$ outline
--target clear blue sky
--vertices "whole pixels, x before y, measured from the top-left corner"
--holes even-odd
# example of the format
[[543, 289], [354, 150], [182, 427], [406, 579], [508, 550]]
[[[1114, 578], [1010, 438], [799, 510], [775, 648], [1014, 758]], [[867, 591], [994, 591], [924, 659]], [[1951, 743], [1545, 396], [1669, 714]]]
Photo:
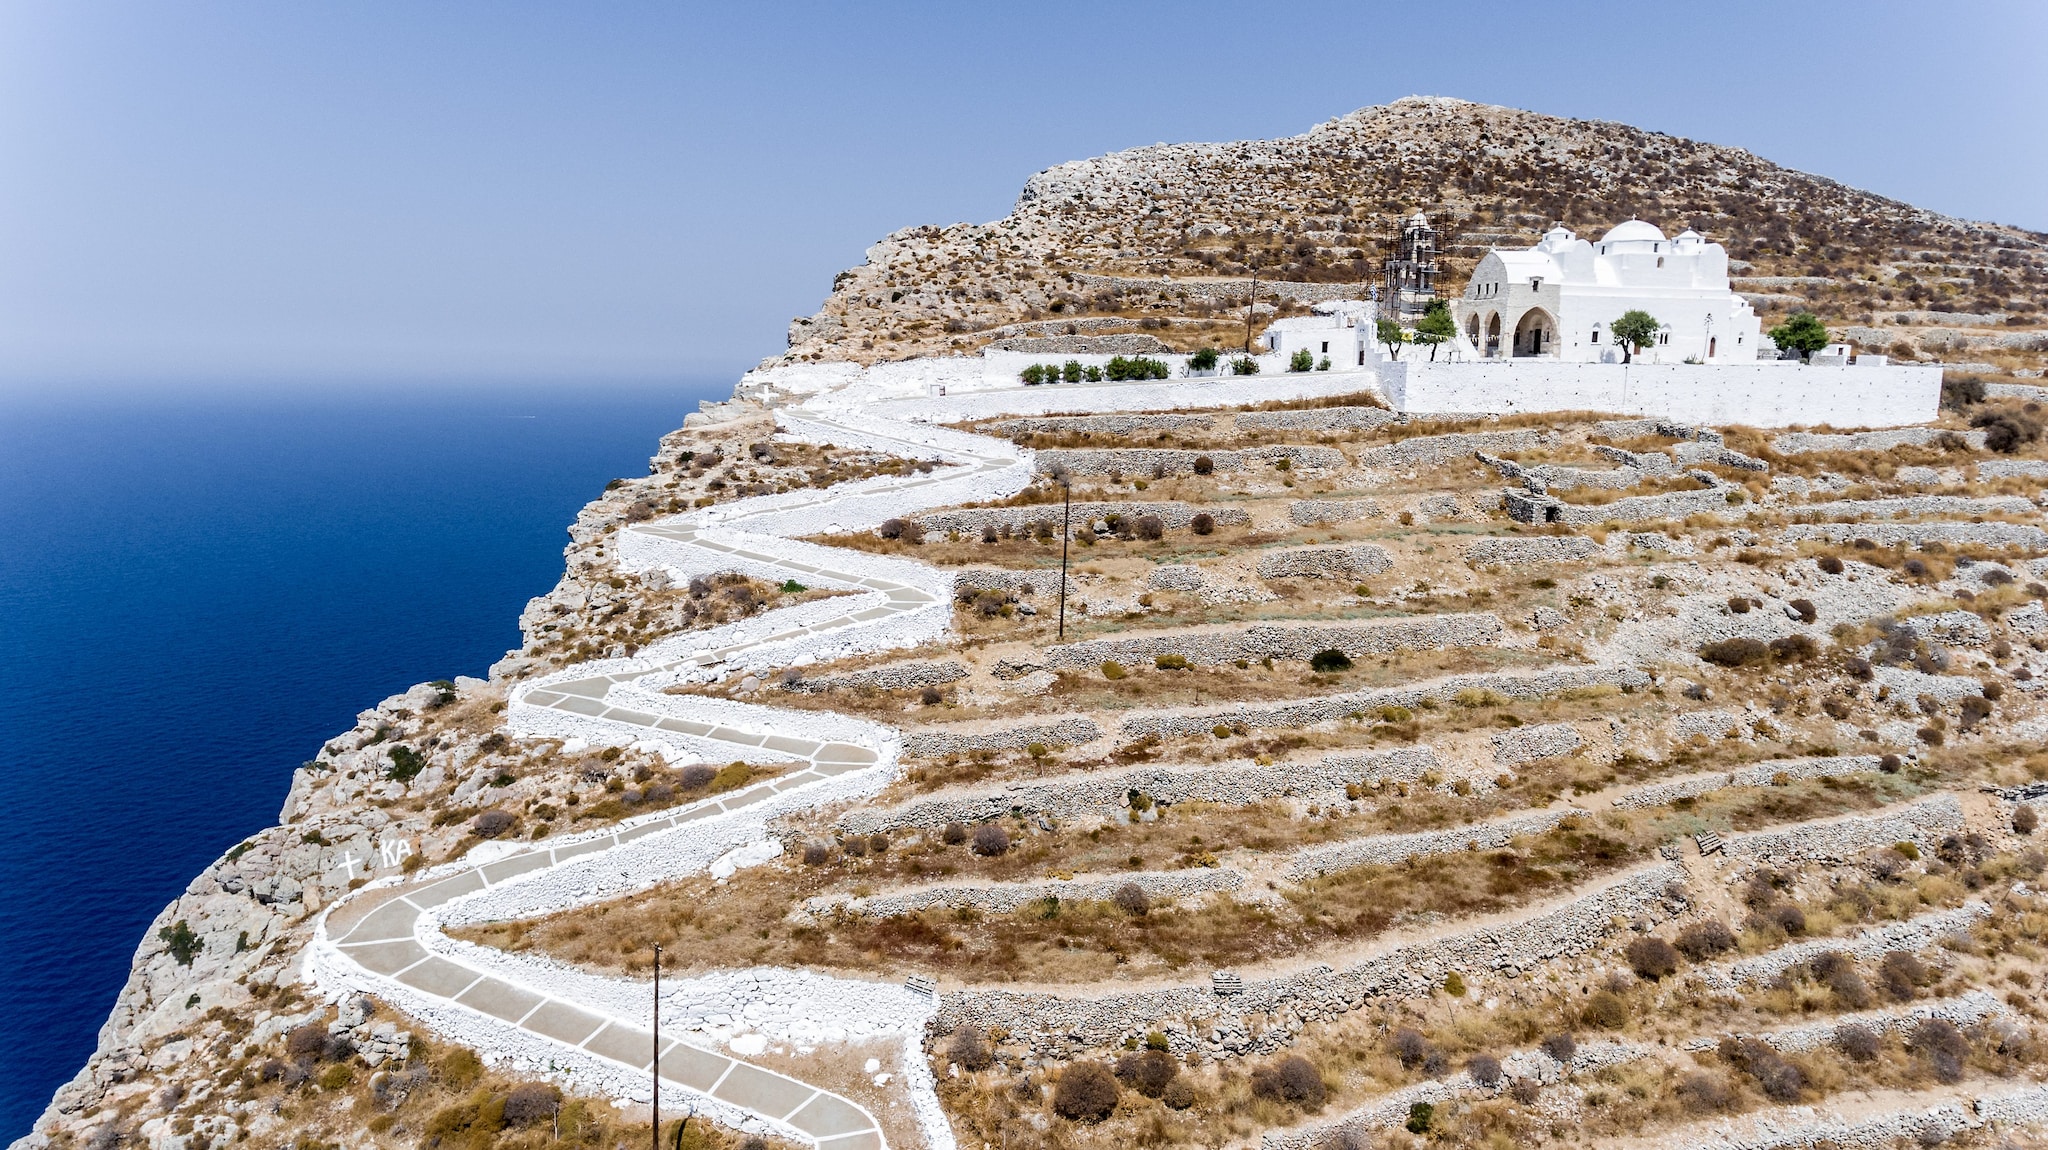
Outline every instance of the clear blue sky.
[[859, 262], [865, 245], [898, 226], [1000, 217], [1029, 173], [1054, 163], [1144, 143], [1287, 135], [1357, 107], [1424, 92], [1627, 123], [1721, 143], [1952, 214], [2048, 229], [2047, 6], [2041, 0], [1897, 2], [1238, 4], [766, 4], [439, 2], [256, 3], [0, 0], [0, 385], [127, 381], [646, 377], [736, 371], [781, 348], [788, 318], [815, 309], [836, 270]]

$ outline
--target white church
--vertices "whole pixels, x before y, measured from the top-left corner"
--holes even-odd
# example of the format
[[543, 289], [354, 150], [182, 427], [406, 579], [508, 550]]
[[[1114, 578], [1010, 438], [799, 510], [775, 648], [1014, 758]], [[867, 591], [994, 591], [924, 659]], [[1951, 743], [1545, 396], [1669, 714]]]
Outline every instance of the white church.
[[1620, 363], [1626, 358], [1608, 330], [1613, 321], [1629, 310], [1645, 310], [1661, 324], [1652, 346], [1634, 354], [1635, 363], [1754, 364], [1761, 350], [1776, 353], [1760, 338], [1760, 321], [1747, 301], [1730, 290], [1726, 249], [1689, 229], [1672, 239], [1647, 222], [1630, 219], [1593, 243], [1559, 225], [1528, 250], [1491, 250], [1477, 265], [1463, 296], [1450, 304], [1459, 332], [1455, 359], [1543, 358], [1580, 363]]

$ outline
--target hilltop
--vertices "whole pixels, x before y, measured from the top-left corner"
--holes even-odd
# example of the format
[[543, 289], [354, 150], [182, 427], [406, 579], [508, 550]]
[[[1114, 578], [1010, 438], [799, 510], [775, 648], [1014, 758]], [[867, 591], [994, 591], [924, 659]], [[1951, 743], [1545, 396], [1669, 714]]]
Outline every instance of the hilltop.
[[1860, 342], [1902, 357], [1981, 361], [2003, 368], [2039, 368], [2048, 349], [2048, 234], [1957, 219], [1771, 163], [1745, 150], [1599, 121], [1579, 120], [1440, 97], [1413, 97], [1341, 116], [1298, 136], [1274, 140], [1148, 146], [1056, 166], [1029, 178], [1010, 214], [992, 223], [907, 228], [868, 248], [863, 265], [840, 273], [819, 312], [792, 322], [784, 362], [876, 361], [965, 352], [1014, 337], [1137, 333], [1181, 350], [1242, 339], [1242, 303], [1253, 272], [1286, 285], [1374, 283], [1392, 222], [1419, 209], [1434, 218], [1446, 244], [1444, 284], [1454, 293], [1487, 248], [1527, 246], [1556, 221], [1594, 236], [1632, 216], [1699, 231], [1729, 247], [1738, 281], [1767, 320], [1806, 307]]

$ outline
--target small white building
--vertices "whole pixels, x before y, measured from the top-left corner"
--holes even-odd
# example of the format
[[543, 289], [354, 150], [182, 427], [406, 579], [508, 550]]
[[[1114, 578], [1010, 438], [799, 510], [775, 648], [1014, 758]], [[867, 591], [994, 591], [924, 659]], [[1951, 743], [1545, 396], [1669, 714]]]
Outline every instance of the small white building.
[[1630, 219], [1593, 243], [1559, 225], [1530, 250], [1490, 251], [1477, 266], [1463, 296], [1450, 304], [1459, 330], [1454, 359], [1540, 358], [1574, 362], [1621, 362], [1626, 356], [1611, 338], [1610, 325], [1628, 310], [1644, 310], [1661, 323], [1655, 343], [1634, 357], [1648, 363], [1753, 363], [1760, 357], [1760, 322], [1748, 302], [1729, 288], [1727, 250], [1689, 230], [1672, 239], [1647, 222]]
[[1307, 350], [1319, 365], [1327, 357], [1335, 370], [1354, 370], [1371, 364], [1375, 340], [1377, 309], [1373, 301], [1338, 300], [1315, 303], [1312, 315], [1277, 319], [1259, 337], [1266, 351], [1287, 358], [1302, 350]]

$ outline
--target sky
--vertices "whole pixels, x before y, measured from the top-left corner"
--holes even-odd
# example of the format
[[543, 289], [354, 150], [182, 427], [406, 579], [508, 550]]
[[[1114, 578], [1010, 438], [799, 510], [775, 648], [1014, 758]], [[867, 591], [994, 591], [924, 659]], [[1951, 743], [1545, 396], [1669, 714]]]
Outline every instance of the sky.
[[2048, 9], [2040, 0], [1658, 3], [1569, 2], [1233, 5], [1199, 3], [741, 4], [350, 1], [346, 4], [125, 0], [0, 0], [0, 388], [45, 393], [101, 383], [174, 389], [230, 380], [288, 388], [348, 380], [457, 381], [675, 378], [737, 372], [782, 349], [789, 318], [810, 312], [869, 243], [902, 226], [1000, 218], [1029, 174], [1056, 163], [1155, 142], [1272, 137], [1407, 94], [1446, 95], [1637, 126], [1749, 149], [1769, 159], [1951, 214], [2048, 230], [2048, 70], [2038, 67]]

